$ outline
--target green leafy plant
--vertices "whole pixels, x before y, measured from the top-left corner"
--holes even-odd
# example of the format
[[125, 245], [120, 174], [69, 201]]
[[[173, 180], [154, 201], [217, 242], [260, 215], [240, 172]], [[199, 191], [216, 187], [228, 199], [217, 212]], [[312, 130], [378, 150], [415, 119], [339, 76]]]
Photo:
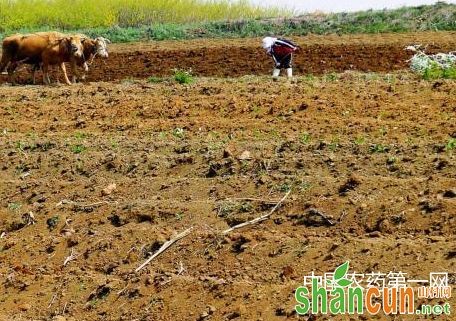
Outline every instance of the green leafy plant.
[[427, 54], [422, 50], [418, 50], [418, 51], [410, 60], [411, 69], [414, 71], [419, 73], [423, 79], [427, 80], [440, 79], [440, 78], [447, 79], [456, 79], [456, 57], [453, 53], [445, 54], [447, 53]]
[[33, 142], [29, 144], [29, 150], [32, 151], [33, 151], [38, 148], [38, 146], [36, 142]]
[[46, 222], [49, 230], [53, 230], [56, 226], [59, 220], [59, 216], [55, 216], [53, 217], [48, 219]]
[[279, 191], [285, 193], [291, 190], [291, 185], [290, 185], [286, 183], [282, 184], [278, 187], [278, 189]]
[[69, 148], [74, 154], [78, 154], [82, 153], [85, 149], [85, 148], [83, 145], [83, 141], [86, 136], [85, 134], [81, 132], [77, 132], [74, 136], [76, 143], [69, 146]]
[[238, 205], [238, 210], [241, 212], [249, 212], [253, 210], [253, 205], [251, 203], [247, 202], [243, 202]]
[[235, 208], [234, 204], [228, 203], [224, 204], [221, 204], [219, 207], [218, 212], [218, 216], [221, 217], [225, 218], [230, 214], [234, 212]]
[[422, 78], [426, 80], [432, 80], [441, 78], [446, 79], [456, 79], [456, 69], [455, 67], [443, 68], [437, 65], [434, 65], [430, 67], [425, 69], [425, 70], [422, 74]]
[[456, 144], [456, 140], [455, 138], [451, 138], [447, 144], [446, 147], [447, 150], [453, 150], [455, 148]]
[[82, 153], [85, 149], [85, 147], [79, 144], [72, 144], [74, 145], [70, 145], [69, 148], [74, 154], [78, 154]]
[[180, 128], [175, 128], [171, 133], [173, 136], [181, 139], [185, 137], [184, 129]]
[[354, 141], [355, 145], [364, 145], [366, 141], [366, 138], [363, 136], [359, 136], [355, 138]]
[[307, 74], [305, 77], [306, 80], [309, 81], [313, 81], [317, 78], [312, 74]]
[[27, 171], [28, 169], [27, 165], [23, 163], [21, 163], [17, 165], [14, 171], [15, 176], [16, 175], [19, 175]]
[[192, 84], [194, 81], [195, 80], [193, 74], [192, 76], [191, 70], [187, 71], [178, 68], [174, 68], [176, 69], [173, 69], [174, 73], [174, 80], [181, 84]]
[[306, 144], [310, 142], [311, 138], [311, 137], [310, 133], [306, 132], [303, 132], [301, 135], [301, 141], [302, 143], [306, 143]]
[[376, 153], [384, 153], [388, 151], [389, 151], [389, 147], [381, 145], [382, 144], [372, 144], [370, 147], [371, 152]]
[[337, 80], [337, 74], [333, 72], [328, 74], [327, 74], [325, 78], [326, 78], [327, 81], [331, 81], [332, 82], [336, 80]]
[[329, 147], [328, 147], [331, 152], [335, 152], [339, 146], [339, 144], [337, 140], [332, 141], [329, 145]]
[[259, 131], [255, 131], [254, 130], [253, 135], [255, 138], [259, 138], [260, 139], [264, 137], [264, 136], [263, 132]]
[[21, 204], [12, 202], [13, 203], [9, 203], [8, 206], [8, 210], [12, 211], [19, 210], [17, 209], [21, 208], [22, 205]]
[[17, 148], [22, 151], [24, 151], [24, 150], [26, 146], [26, 145], [23, 141], [19, 141], [17, 144]]

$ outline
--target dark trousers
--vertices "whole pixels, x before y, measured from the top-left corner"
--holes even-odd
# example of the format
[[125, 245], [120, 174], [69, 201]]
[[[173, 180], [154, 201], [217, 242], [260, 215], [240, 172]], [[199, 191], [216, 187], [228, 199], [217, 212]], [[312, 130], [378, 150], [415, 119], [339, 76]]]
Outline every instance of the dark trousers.
[[280, 57], [276, 55], [273, 56], [276, 63], [280, 63], [280, 65], [275, 67], [275, 68], [282, 69], [287, 69], [293, 67], [291, 66], [292, 60], [292, 55], [291, 53], [286, 56], [282, 56]]

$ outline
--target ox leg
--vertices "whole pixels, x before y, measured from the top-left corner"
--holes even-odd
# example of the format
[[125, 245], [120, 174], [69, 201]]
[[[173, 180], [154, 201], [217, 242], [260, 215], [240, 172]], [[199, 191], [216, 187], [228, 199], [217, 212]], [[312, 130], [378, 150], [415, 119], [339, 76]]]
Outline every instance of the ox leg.
[[[85, 79], [89, 69], [88, 66], [87, 62], [84, 62], [83, 66], [84, 70], [84, 72], [82, 76], [81, 75], [81, 79], [85, 80], [83, 79]], [[93, 57], [92, 60], [93, 62]]]
[[71, 60], [70, 64], [72, 76], [72, 82], [74, 85], [77, 81], [78, 76], [77, 72], [76, 63], [73, 58], [73, 60]]
[[8, 65], [8, 63], [10, 63], [12, 59], [8, 54], [4, 52], [2, 56], [2, 58], [0, 62], [0, 73], [4, 73], [3, 72]]
[[2, 74], [6, 67], [8, 63], [9, 62], [5, 62], [2, 58], [2, 61], [0, 63], [0, 74]]
[[0, 63], [0, 73], [4, 73], [3, 72], [5, 69], [8, 63], [9, 62], [6, 62], [2, 60]]
[[39, 69], [39, 65], [38, 64], [34, 64], [31, 71], [30, 82], [30, 83], [34, 85], [36, 84], [36, 80], [35, 75], [36, 71]]
[[64, 75], [64, 79], [67, 85], [71, 85], [71, 83], [68, 77], [65, 65], [63, 62], [59, 65], [61, 70]]
[[13, 86], [16, 85], [16, 82], [14, 73], [17, 67], [17, 64], [13, 63], [14, 64], [10, 64], [7, 69], [10, 81]]
[[46, 85], [48, 85], [50, 84], [49, 71], [49, 65], [47, 63], [43, 63], [43, 68], [42, 66], [43, 72], [43, 80]]

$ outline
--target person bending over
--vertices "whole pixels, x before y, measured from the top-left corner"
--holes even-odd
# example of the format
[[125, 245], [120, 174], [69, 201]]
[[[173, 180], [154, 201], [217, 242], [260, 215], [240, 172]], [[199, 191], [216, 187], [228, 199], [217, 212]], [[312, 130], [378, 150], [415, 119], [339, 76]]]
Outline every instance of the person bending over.
[[279, 77], [281, 69], [286, 69], [287, 73], [287, 76], [290, 80], [293, 76], [292, 63], [292, 55], [299, 47], [289, 40], [285, 39], [270, 37], [265, 37], [262, 41], [262, 46], [266, 51], [269, 56], [271, 56], [274, 61], [273, 77]]

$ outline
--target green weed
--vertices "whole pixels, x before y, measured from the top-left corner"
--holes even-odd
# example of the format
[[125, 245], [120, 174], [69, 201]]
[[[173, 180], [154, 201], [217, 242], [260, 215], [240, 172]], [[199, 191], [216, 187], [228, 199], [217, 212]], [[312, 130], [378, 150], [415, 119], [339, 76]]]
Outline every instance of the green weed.
[[191, 72], [191, 70], [187, 71], [185, 71], [181, 69], [176, 68], [175, 70], [174, 68], [174, 80], [181, 84], [192, 84], [194, 81], [195, 80]]

